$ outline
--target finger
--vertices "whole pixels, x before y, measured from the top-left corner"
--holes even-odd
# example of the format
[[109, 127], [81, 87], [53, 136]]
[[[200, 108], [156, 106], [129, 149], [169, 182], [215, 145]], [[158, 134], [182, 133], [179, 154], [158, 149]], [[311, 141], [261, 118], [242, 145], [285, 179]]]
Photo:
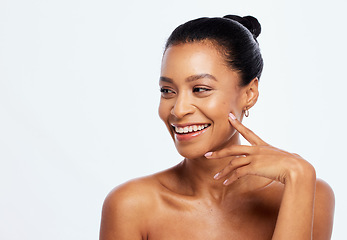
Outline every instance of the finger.
[[225, 185], [229, 185], [236, 181], [237, 180], [247, 175], [253, 174], [252, 173], [253, 166], [250, 164], [247, 165], [245, 165], [238, 168], [233, 171], [230, 177], [226, 179], [223, 183]]
[[253, 154], [256, 150], [255, 148], [251, 146], [241, 145], [232, 145], [232, 146], [213, 152], [209, 152], [205, 154], [205, 157], [208, 158], [221, 158], [229, 156], [236, 156]]
[[252, 145], [266, 145], [266, 142], [265, 142], [252, 131], [246, 127], [239, 121], [236, 118], [231, 112], [229, 115], [229, 121], [240, 134]]
[[238, 157], [235, 157], [233, 160], [232, 159], [228, 165], [214, 176], [214, 179], [218, 180], [230, 174], [231, 172], [240, 167], [250, 164], [250, 162], [249, 158], [242, 156]]

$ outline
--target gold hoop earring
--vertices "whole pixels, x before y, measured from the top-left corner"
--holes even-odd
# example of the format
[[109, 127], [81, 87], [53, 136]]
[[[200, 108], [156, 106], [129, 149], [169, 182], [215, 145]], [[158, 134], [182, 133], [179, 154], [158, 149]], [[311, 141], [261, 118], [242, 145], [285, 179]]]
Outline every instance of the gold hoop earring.
[[249, 117], [249, 110], [247, 108], [244, 113], [245, 117]]

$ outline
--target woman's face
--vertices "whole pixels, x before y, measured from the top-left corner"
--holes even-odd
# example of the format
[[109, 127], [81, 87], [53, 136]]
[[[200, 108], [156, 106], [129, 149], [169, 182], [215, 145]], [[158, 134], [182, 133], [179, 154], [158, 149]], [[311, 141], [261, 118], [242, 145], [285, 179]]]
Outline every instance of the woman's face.
[[240, 80], [239, 74], [227, 67], [224, 60], [220, 54], [212, 44], [204, 43], [188, 43], [169, 47], [164, 54], [162, 62], [160, 82], [161, 96], [159, 111], [160, 118], [164, 121], [175, 143], [176, 148], [181, 155], [187, 158], [194, 158], [203, 156], [206, 152], [213, 151], [225, 146], [229, 142], [239, 141], [234, 130], [228, 121], [228, 114], [231, 112], [240, 120], [244, 106], [243, 96], [245, 92], [243, 88], [239, 86]]

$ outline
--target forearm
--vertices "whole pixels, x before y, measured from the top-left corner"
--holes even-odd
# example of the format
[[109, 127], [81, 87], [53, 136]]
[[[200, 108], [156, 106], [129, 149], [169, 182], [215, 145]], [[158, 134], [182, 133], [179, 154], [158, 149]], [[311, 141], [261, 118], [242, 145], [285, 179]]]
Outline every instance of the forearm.
[[307, 240], [312, 239], [314, 204], [316, 181], [315, 169], [310, 165], [302, 169], [290, 172], [286, 178], [283, 196], [277, 221], [272, 240], [294, 240]]

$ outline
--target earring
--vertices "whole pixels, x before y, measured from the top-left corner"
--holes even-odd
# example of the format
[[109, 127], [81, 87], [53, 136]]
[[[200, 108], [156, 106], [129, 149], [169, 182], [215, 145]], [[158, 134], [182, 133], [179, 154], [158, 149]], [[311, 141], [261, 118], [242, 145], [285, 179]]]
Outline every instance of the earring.
[[247, 109], [246, 108], [244, 113], [245, 117], [249, 117], [249, 110]]

